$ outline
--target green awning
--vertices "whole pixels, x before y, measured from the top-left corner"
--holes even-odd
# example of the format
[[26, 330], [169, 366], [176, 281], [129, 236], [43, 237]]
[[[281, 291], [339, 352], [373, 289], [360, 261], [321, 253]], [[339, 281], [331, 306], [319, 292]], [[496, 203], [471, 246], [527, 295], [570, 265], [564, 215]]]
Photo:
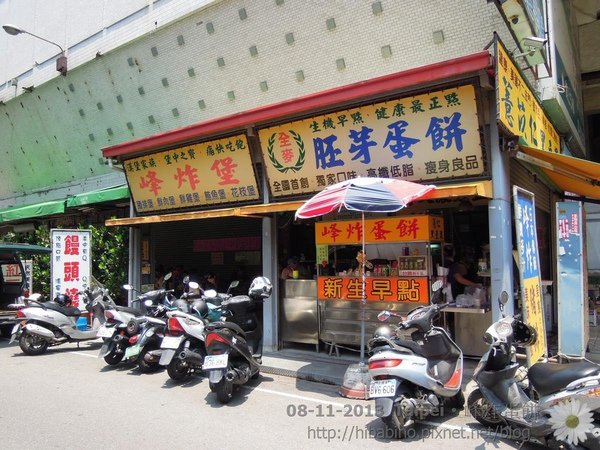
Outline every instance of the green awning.
[[21, 243], [0, 242], [0, 252], [32, 254], [33, 253], [50, 253], [51, 249], [47, 247], [36, 245]]
[[75, 195], [66, 199], [66, 207], [74, 207], [97, 203], [119, 200], [129, 198], [129, 190], [127, 184], [93, 191], [92, 191]]
[[47, 202], [24, 206], [8, 208], [0, 210], [0, 223], [37, 217], [46, 216], [64, 213], [65, 204], [65, 200], [56, 200]]
[[53, 215], [62, 214], [65, 212], [65, 207], [74, 207], [98, 203], [114, 201], [129, 198], [129, 190], [127, 185], [120, 185], [118, 186], [78, 194], [63, 200], [57, 200], [23, 206], [0, 209], [0, 223]]

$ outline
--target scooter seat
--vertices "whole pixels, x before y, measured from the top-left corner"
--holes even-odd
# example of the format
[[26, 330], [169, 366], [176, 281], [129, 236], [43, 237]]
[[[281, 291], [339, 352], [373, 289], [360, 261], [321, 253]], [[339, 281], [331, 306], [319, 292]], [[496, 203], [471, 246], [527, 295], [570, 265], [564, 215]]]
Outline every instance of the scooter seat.
[[64, 307], [54, 302], [47, 302], [43, 305], [48, 308], [58, 312], [66, 316], [72, 317], [76, 317], [81, 315], [81, 312], [78, 308], [74, 307]]
[[118, 311], [129, 313], [134, 315], [135, 316], [143, 316], [144, 314], [143, 312], [135, 308], [128, 307], [122, 306], [114, 306], [114, 309]]
[[529, 369], [528, 374], [529, 379], [536, 391], [542, 396], [559, 391], [575, 380], [586, 377], [600, 374], [600, 366], [590, 362], [584, 361], [570, 364], [546, 363], [539, 363], [535, 364]]
[[423, 356], [423, 349], [420, 345], [413, 341], [404, 339], [395, 339], [391, 342], [397, 346], [399, 347], [403, 347], [410, 350], [411, 351], [415, 354], [418, 355]]
[[234, 323], [230, 322], [213, 322], [206, 326], [206, 331], [210, 331], [219, 328], [227, 328], [239, 335], [245, 339], [246, 337], [246, 332], [238, 325]]

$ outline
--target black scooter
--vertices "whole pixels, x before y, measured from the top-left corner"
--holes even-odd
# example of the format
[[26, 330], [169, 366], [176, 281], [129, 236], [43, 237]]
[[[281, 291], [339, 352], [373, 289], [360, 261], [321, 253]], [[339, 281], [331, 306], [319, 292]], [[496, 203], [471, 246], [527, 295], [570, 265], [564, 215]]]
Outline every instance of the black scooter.
[[270, 296], [272, 291], [271, 281], [264, 277], [257, 277], [251, 284], [248, 295], [235, 296], [222, 302], [221, 307], [221, 315], [226, 320], [208, 324], [205, 329], [206, 333], [205, 343], [207, 350], [207, 355], [204, 359], [203, 370], [208, 374], [210, 390], [215, 392], [220, 403], [227, 403], [232, 399], [234, 389], [259, 376], [262, 354], [262, 330], [256, 312], [256, 308], [262, 305], [262, 301]]

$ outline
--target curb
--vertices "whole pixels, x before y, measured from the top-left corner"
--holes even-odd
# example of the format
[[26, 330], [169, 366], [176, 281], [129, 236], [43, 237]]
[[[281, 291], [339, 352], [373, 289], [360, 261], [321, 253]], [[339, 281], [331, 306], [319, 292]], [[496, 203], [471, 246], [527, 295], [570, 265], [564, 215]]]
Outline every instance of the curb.
[[261, 368], [261, 372], [270, 374], [295, 378], [307, 381], [315, 382], [332, 385], [339, 386], [342, 384], [343, 379], [332, 375], [320, 374], [304, 372], [296, 370], [279, 368], [274, 366], [262, 365]]

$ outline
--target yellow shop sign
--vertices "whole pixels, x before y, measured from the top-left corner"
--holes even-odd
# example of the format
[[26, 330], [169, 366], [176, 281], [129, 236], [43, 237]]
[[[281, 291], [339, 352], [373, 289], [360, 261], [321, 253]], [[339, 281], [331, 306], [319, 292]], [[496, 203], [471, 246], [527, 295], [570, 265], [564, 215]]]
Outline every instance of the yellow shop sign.
[[139, 213], [254, 200], [260, 198], [252, 165], [247, 140], [243, 134], [229, 138], [186, 146], [124, 161], [124, 168], [136, 209]]
[[259, 130], [260, 143], [271, 192], [274, 197], [313, 193], [338, 182], [362, 176], [403, 179], [413, 181], [429, 181], [482, 175], [484, 171], [475, 90], [472, 84], [416, 96], [402, 98], [313, 117]]

